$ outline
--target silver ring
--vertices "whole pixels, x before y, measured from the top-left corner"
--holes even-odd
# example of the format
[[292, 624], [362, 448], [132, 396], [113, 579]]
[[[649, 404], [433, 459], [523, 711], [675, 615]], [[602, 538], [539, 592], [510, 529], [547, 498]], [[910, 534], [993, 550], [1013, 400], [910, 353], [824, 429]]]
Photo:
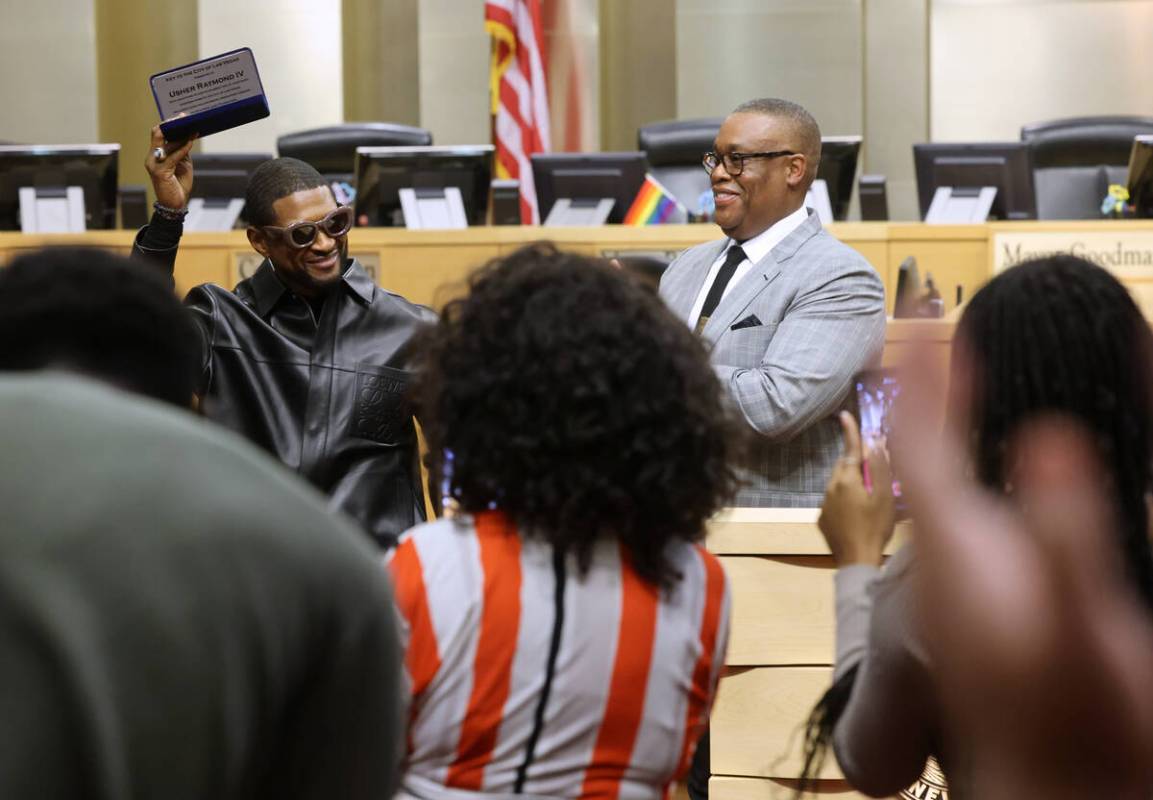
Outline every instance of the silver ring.
[[166, 157], [166, 151], [161, 147], [156, 147], [152, 152], [153, 158], [157, 161], [164, 161]]

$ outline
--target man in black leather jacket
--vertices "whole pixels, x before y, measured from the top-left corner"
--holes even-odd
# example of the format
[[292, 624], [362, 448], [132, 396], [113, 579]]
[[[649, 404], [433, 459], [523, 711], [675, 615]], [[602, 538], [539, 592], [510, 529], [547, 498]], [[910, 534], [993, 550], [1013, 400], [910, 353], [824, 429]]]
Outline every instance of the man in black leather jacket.
[[[432, 311], [377, 287], [359, 263], [347, 257], [347, 234], [352, 224], [352, 209], [338, 206], [325, 179], [310, 166], [294, 159], [275, 159], [261, 165], [252, 175], [246, 197], [249, 242], [265, 259], [252, 277], [240, 282], [232, 292], [210, 283], [193, 288], [185, 299], [202, 333], [202, 369], [198, 392], [205, 415], [262, 446], [331, 497], [332, 505], [349, 514], [383, 547], [392, 547], [400, 533], [425, 518], [414, 423], [405, 395], [410, 379], [412, 336], [435, 317]], [[155, 214], [135, 240], [134, 253], [172, 274], [193, 177], [191, 142], [166, 143], [158, 127], [152, 129], [152, 148], [146, 162], [157, 199]]]

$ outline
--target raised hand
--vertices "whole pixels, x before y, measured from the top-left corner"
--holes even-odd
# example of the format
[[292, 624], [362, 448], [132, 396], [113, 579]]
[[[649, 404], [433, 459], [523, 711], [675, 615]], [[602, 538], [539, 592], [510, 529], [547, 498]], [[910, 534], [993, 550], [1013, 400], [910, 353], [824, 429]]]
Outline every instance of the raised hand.
[[1125, 572], [1099, 459], [1088, 436], [1071, 421], [1051, 418], [1034, 422], [1012, 441], [1015, 469], [1012, 501], [981, 488], [965, 474], [963, 438], [929, 422], [942, 404], [942, 389], [931, 382], [931, 370], [908, 369], [893, 444], [903, 470], [903, 486], [915, 522], [922, 638], [934, 664], [934, 678], [949, 741], [959, 743], [955, 761], [966, 765], [967, 794], [991, 800], [1030, 796], [1075, 800], [1088, 797], [1143, 798], [1153, 789], [1153, 693], [1149, 689], [1153, 666], [1153, 623]]
[[[193, 169], [190, 153], [192, 147], [196, 140], [195, 136], [182, 143], [167, 143], [159, 126], [152, 127], [150, 149], [144, 165], [150, 176], [157, 202], [161, 205], [174, 209], [184, 209], [187, 205], [193, 181]], [[163, 158], [158, 157], [163, 152]]]

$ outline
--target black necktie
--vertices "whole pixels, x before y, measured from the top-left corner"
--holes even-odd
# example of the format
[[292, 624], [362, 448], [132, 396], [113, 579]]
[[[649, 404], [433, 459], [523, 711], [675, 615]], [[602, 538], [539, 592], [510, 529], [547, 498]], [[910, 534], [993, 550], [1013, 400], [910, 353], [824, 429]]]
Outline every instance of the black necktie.
[[718, 305], [730, 280], [735, 273], [737, 267], [746, 257], [745, 253], [739, 245], [733, 245], [728, 250], [725, 261], [718, 272], [703, 304], [700, 315], [695, 328], [697, 334], [701, 333]]

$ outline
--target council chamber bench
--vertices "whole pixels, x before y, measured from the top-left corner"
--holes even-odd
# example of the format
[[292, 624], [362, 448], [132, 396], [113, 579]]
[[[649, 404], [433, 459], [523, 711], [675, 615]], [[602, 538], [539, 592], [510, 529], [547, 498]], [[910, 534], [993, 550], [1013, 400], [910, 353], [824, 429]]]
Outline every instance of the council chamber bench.
[[[877, 270], [884, 282], [891, 313], [901, 264], [913, 257], [922, 277], [931, 274], [948, 311], [979, 289], [994, 273], [1029, 257], [1063, 251], [1082, 255], [1113, 271], [1133, 292], [1138, 304], [1153, 318], [1153, 220], [1122, 220], [1118, 221], [989, 223], [976, 225], [935, 225], [920, 223], [845, 222], [828, 225], [828, 231], [860, 252]], [[436, 307], [462, 291], [469, 272], [486, 261], [530, 242], [550, 240], [567, 249], [598, 256], [650, 255], [667, 261], [687, 247], [722, 237], [716, 225], [614, 226], [583, 228], [547, 228], [528, 226], [493, 226], [441, 231], [388, 228], [355, 228], [349, 236], [350, 253], [360, 259], [379, 284], [414, 301]], [[230, 288], [256, 268], [261, 258], [250, 248], [243, 230], [224, 233], [186, 233], [176, 263], [176, 286], [181, 293], [200, 283], [211, 282]], [[133, 231], [113, 230], [76, 234], [42, 235], [0, 232], [0, 265], [18, 253], [46, 246], [91, 245], [128, 253], [135, 235]]]

